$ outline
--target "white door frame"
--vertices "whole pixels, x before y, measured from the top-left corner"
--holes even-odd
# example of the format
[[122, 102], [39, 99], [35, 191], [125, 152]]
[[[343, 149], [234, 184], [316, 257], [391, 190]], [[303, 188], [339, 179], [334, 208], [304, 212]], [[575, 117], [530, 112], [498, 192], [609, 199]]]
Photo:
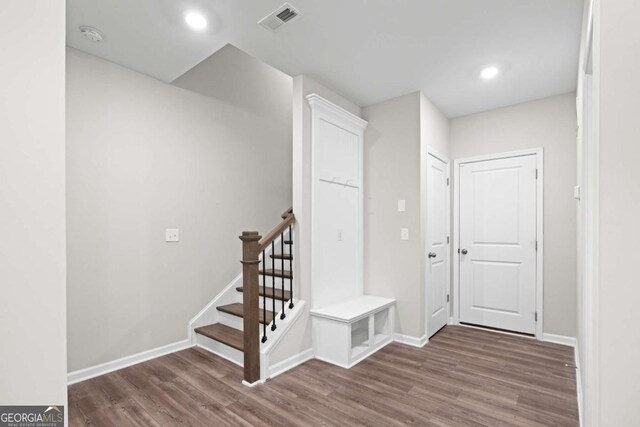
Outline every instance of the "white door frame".
[[[423, 209], [425, 222], [423, 239], [424, 239], [423, 250], [424, 284], [425, 295], [424, 299], [425, 327], [425, 335], [428, 335], [428, 317], [427, 313], [428, 309], [427, 270], [427, 265], [428, 261], [427, 254], [429, 252], [428, 243], [428, 229], [426, 225], [428, 222], [428, 211], [425, 206]], [[430, 155], [442, 161], [446, 164], [447, 174], [447, 178], [450, 183], [450, 170], [451, 164], [449, 158], [431, 147], [427, 146], [426, 156], [424, 159], [424, 168], [425, 172], [424, 177], [425, 183], [423, 193], [423, 197], [425, 204], [428, 202], [427, 197], [427, 166], [428, 156]], [[446, 286], [448, 294], [450, 296], [451, 288], [451, 239], [447, 240], [446, 261], [447, 265], [446, 274]], [[449, 230], [448, 237], [450, 237], [451, 223], [451, 192], [447, 190], [446, 204], [447, 212], [446, 219], [447, 217], [446, 229]], [[447, 324], [450, 323], [451, 315], [451, 303], [447, 302]]]
[[543, 255], [544, 249], [543, 234], [543, 190], [544, 186], [543, 147], [530, 149], [465, 158], [454, 160], [454, 208], [452, 250], [455, 251], [453, 255], [453, 323], [459, 324], [460, 309], [459, 304], [460, 295], [459, 282], [459, 274], [460, 262], [456, 252], [460, 248], [459, 197], [459, 187], [460, 165], [462, 164], [530, 155], [536, 155], [538, 176], [536, 188], [536, 209], [536, 236], [538, 247], [536, 254], [536, 307], [537, 317], [535, 338], [539, 340], [543, 340], [543, 286], [544, 282], [543, 273]]

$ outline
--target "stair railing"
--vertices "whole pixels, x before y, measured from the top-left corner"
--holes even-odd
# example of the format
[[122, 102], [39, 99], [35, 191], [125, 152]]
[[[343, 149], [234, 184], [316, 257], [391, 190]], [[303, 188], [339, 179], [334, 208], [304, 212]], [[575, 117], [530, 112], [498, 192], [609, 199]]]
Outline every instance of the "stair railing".
[[[289, 287], [288, 309], [294, 308], [293, 295], [293, 226], [295, 221], [294, 211], [291, 207], [281, 215], [282, 221], [263, 238], [257, 231], [244, 231], [240, 237], [242, 244], [243, 286], [244, 374], [244, 380], [251, 385], [260, 379], [260, 342], [265, 343], [267, 339], [267, 297], [266, 276], [267, 269], [266, 250], [271, 246], [271, 293], [273, 318], [271, 324], [271, 330], [276, 331], [276, 294], [277, 290], [275, 270], [275, 242], [280, 236], [281, 298], [282, 303], [280, 319], [285, 319], [285, 267], [285, 236], [288, 232], [289, 246], [289, 270], [290, 274]], [[260, 276], [262, 276], [262, 296], [263, 300], [262, 309], [262, 336], [260, 339], [260, 309], [259, 305], [260, 289]], [[259, 269], [262, 263], [262, 275]]]

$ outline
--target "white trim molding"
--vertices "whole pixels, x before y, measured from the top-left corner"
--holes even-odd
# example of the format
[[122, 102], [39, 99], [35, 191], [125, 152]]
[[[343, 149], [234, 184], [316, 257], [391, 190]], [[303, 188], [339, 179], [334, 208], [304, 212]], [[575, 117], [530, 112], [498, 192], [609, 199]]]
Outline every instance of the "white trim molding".
[[552, 343], [568, 346], [575, 348], [577, 348], [577, 340], [575, 337], [565, 336], [547, 333], [543, 333], [542, 341]]
[[538, 249], [536, 253], [536, 303], [537, 321], [535, 327], [535, 338], [543, 341], [544, 306], [543, 308], [544, 294], [544, 186], [544, 149], [540, 147], [516, 151], [478, 156], [454, 160], [454, 186], [453, 215], [454, 219], [453, 228], [453, 236], [451, 248], [453, 255], [453, 323], [458, 325], [460, 321], [459, 292], [459, 256], [456, 256], [456, 252], [459, 248], [460, 236], [460, 226], [459, 202], [460, 191], [459, 186], [460, 168], [461, 164], [531, 155], [536, 155], [536, 166], [538, 173], [538, 178], [536, 184], [536, 238], [538, 245]]
[[576, 380], [576, 391], [578, 407], [579, 423], [580, 427], [584, 425], [584, 408], [583, 399], [584, 393], [582, 381], [582, 373], [580, 361], [579, 346], [576, 338], [574, 337], [558, 335], [555, 334], [543, 333], [543, 341], [572, 347], [574, 350], [574, 360]]
[[395, 342], [415, 347], [420, 348], [424, 347], [428, 342], [428, 338], [426, 334], [421, 337], [416, 337], [395, 333], [394, 336], [394, 340]]
[[583, 402], [583, 393], [582, 374], [582, 370], [580, 362], [579, 347], [576, 341], [576, 345], [574, 348], [574, 352], [576, 371], [576, 386], [578, 405], [579, 426], [582, 427], [584, 422], [584, 416], [583, 409], [584, 411]]
[[67, 373], [67, 384], [70, 385], [118, 370], [162, 356], [189, 348], [193, 346], [190, 340], [186, 339], [166, 345], [121, 358], [83, 369]]
[[[305, 311], [305, 300], [294, 300], [294, 308], [288, 312], [285, 319], [280, 319], [276, 331], [272, 331], [268, 338], [267, 343], [262, 345], [260, 351], [260, 377], [262, 381], [266, 381], [270, 376], [270, 356], [277, 347], [279, 342], [281, 341], [293, 325], [302, 315]], [[275, 314], [279, 318], [278, 313]]]
[[368, 123], [367, 121], [327, 100], [316, 93], [313, 93], [306, 96], [307, 101], [312, 109], [317, 109], [324, 114], [329, 115], [336, 121], [345, 123], [346, 125], [358, 127], [362, 132], [367, 127]]
[[309, 348], [284, 360], [274, 364], [268, 367], [268, 377], [273, 378], [293, 368], [314, 358], [313, 349]]

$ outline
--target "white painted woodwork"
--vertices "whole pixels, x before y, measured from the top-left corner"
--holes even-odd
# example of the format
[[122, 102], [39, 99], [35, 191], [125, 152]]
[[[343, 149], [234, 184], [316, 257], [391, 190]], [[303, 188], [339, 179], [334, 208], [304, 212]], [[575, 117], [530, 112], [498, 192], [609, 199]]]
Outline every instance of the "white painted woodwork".
[[311, 193], [312, 197], [311, 234], [311, 306], [317, 308], [327, 306], [360, 296], [363, 292], [363, 199], [362, 184], [363, 134], [367, 122], [314, 93], [306, 97], [311, 108], [312, 122], [311, 130], [312, 172]]
[[345, 368], [350, 368], [378, 350], [393, 341], [395, 299], [364, 295], [324, 308], [311, 310], [312, 320], [313, 347], [316, 358]]
[[316, 358], [348, 368], [354, 365], [393, 340], [394, 299], [363, 295], [363, 134], [367, 122], [317, 95], [312, 94], [307, 96], [311, 111], [311, 162], [312, 166], [311, 193], [311, 304], [313, 349]]
[[[448, 232], [448, 188], [447, 184], [449, 164], [432, 154], [428, 154], [427, 161], [427, 245], [426, 276], [427, 336], [430, 337], [447, 324], [449, 319], [447, 298], [448, 292], [448, 245], [447, 240]], [[435, 257], [429, 257], [428, 254], [435, 254]]]
[[460, 275], [460, 321], [473, 324], [532, 334], [536, 333], [536, 263], [537, 191], [536, 172], [537, 160], [535, 154], [460, 164], [459, 204], [460, 249], [469, 253], [459, 255]]

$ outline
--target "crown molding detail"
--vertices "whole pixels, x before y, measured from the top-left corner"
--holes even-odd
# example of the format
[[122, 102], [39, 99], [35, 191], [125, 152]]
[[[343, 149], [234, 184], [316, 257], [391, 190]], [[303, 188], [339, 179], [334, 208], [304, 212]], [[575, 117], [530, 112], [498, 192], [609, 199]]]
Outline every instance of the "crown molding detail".
[[316, 93], [313, 93], [306, 96], [306, 98], [312, 110], [318, 111], [326, 115], [330, 115], [337, 120], [344, 122], [349, 125], [355, 126], [363, 131], [367, 127], [368, 122], [339, 106], [327, 100]]

